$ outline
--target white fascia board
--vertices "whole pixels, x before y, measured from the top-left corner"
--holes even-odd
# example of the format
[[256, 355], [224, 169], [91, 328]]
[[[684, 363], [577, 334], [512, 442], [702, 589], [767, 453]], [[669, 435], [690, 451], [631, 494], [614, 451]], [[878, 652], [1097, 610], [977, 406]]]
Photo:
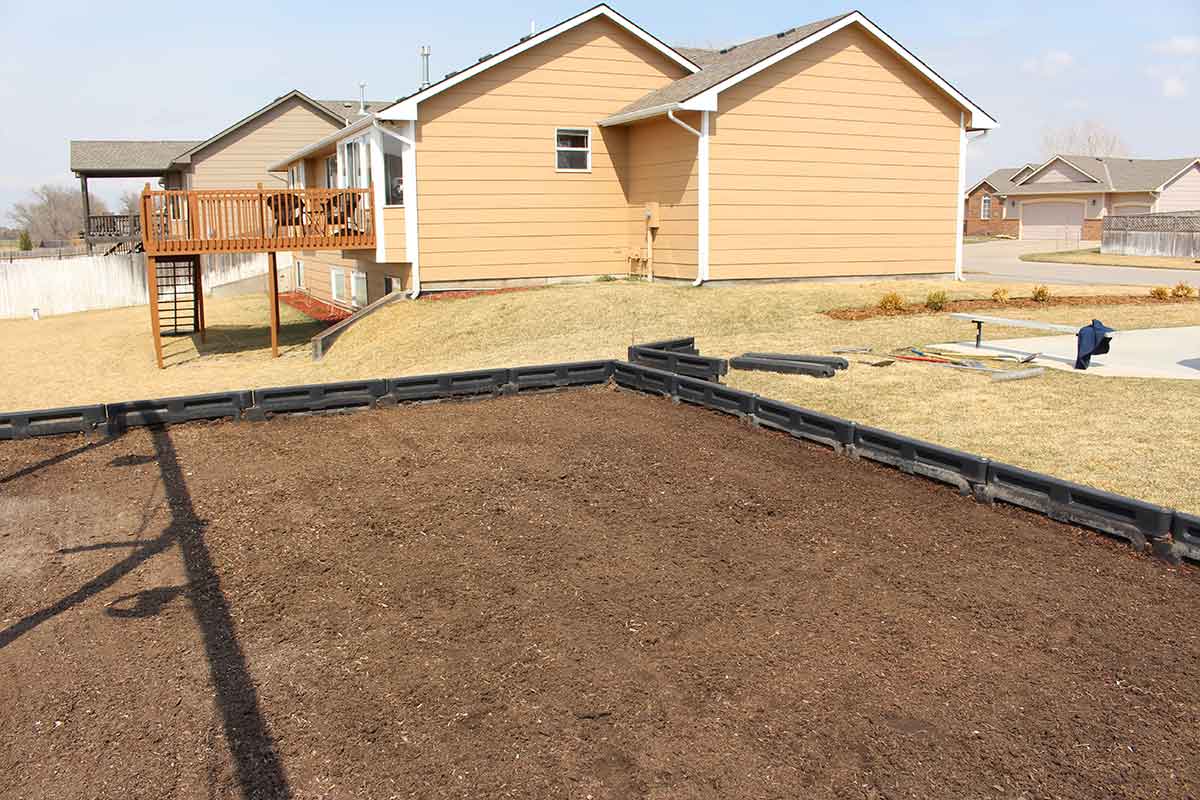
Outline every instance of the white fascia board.
[[976, 189], [985, 184], [992, 188], [993, 192], [996, 192], [997, 196], [1003, 197], [990, 182], [986, 179], [982, 179], [964, 193], [964, 197], [969, 197]]
[[678, 103], [672, 102], [612, 116], [598, 121], [598, 126], [607, 127], [625, 124], [647, 118], [665, 114], [680, 107]]
[[606, 5], [601, 4], [513, 45], [497, 54], [427, 88], [378, 112], [379, 119], [416, 121], [419, 103], [541, 44], [588, 21], [600, 17], [605, 17], [691, 73], [699, 72], [702, 68]]
[[1198, 164], [1200, 164], [1200, 159], [1196, 159], [1166, 180], [1157, 188], [1149, 191], [1160, 193], [1164, 191], [1167, 185], [1171, 183]]
[[1015, 182], [1016, 187], [1023, 185], [1033, 177], [1038, 174], [1056, 161], [1061, 161], [1100, 185], [1101, 181], [1064, 157], [1059, 155], [1054, 155], [1031, 172], [1019, 181]]
[[284, 159], [268, 167], [268, 172], [285, 172], [290, 164], [341, 140], [355, 135], [372, 126], [376, 118], [374, 114], [368, 114], [351, 124], [338, 130], [290, 155]]
[[921, 61], [859, 12], [855, 11], [769, 57], [764, 59], [682, 103], [680, 107], [690, 110], [715, 110], [717, 98], [720, 92], [770, 67], [852, 24], [859, 24], [902, 59], [957, 102], [962, 108], [971, 114], [971, 125], [969, 130], [985, 130], [997, 127], [997, 122]]

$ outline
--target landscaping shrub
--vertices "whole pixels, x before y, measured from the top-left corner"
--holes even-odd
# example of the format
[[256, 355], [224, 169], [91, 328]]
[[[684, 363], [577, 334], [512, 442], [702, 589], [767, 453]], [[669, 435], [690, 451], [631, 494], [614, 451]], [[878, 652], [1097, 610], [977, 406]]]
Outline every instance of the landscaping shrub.
[[1171, 296], [1178, 298], [1190, 298], [1195, 295], [1196, 289], [1185, 282], [1181, 281], [1171, 290]]
[[885, 294], [878, 303], [879, 308], [884, 311], [889, 313], [902, 311], [905, 307], [905, 303], [902, 297], [896, 292], [892, 291]]
[[32, 243], [31, 238], [27, 230], [22, 230], [19, 235], [18, 244], [19, 251], [28, 251], [32, 250]]
[[940, 311], [944, 309], [949, 301], [947, 293], [942, 290], [937, 290], [929, 293], [925, 301], [925, 307], [930, 310], [935, 311]]
[[1151, 297], [1157, 300], [1167, 300], [1170, 296], [1170, 290], [1166, 287], [1159, 286], [1151, 289], [1149, 293]]
[[1036, 302], [1047, 302], [1051, 297], [1051, 293], [1048, 287], [1044, 285], [1035, 286], [1031, 294], [1031, 298]]
[[1009, 293], [1007, 289], [1003, 288], [996, 288], [991, 295], [991, 299], [995, 302], [1003, 304], [1009, 302]]

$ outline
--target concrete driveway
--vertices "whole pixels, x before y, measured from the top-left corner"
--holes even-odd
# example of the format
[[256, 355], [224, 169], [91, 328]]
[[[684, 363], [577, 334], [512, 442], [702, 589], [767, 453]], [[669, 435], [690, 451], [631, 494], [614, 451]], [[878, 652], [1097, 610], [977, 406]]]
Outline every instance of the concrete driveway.
[[[1047, 252], [1056, 249], [1053, 241], [998, 240], [964, 245], [964, 275], [967, 281], [1015, 282], [1026, 283], [1152, 285], [1172, 286], [1182, 280], [1200, 288], [1200, 269], [1188, 270], [1094, 266], [1025, 262], [1018, 259], [1022, 253]], [[1086, 241], [1071, 249], [1098, 247], [1099, 243]]]

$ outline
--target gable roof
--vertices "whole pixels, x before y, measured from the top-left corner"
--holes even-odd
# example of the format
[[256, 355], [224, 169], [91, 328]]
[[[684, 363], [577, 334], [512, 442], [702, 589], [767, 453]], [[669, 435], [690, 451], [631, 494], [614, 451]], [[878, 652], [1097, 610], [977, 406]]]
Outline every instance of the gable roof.
[[71, 140], [70, 145], [70, 169], [78, 174], [99, 175], [119, 173], [133, 177], [150, 177], [163, 174], [169, 170], [176, 157], [200, 143], [194, 140]]
[[671, 60], [690, 73], [698, 72], [702, 67], [677, 50], [666, 44], [605, 4], [601, 3], [587, 10], [536, 34], [523, 37], [516, 43], [497, 53], [484, 56], [475, 64], [461, 71], [449, 73], [440, 81], [396, 101], [379, 112], [378, 117], [385, 120], [416, 120], [416, 110], [419, 103], [509, 59], [596, 18], [603, 17], [623, 28]]
[[[359, 100], [317, 100], [315, 102], [331, 113], [340, 118], [344, 124], [349, 124], [360, 116], [359, 110], [360, 106]], [[392, 104], [395, 101], [389, 100], [377, 101], [368, 99], [365, 103], [366, 113], [373, 113]]]
[[1056, 154], [1047, 159], [1044, 163], [1035, 167], [1029, 174], [1022, 177], [1017, 181], [1017, 185], [1023, 184], [1055, 163], [1060, 162], [1064, 163], [1096, 182], [1101, 184], [1104, 173], [1102, 163], [1098, 169], [1095, 164], [1091, 166], [1096, 175], [1074, 162], [1086, 160], [1082, 157], [1057, 155]]
[[982, 185], [987, 184], [999, 195], [1004, 195], [1012, 188], [1013, 184], [1011, 178], [1022, 170], [1028, 165], [1024, 166], [1012, 168], [1002, 168], [994, 171], [984, 178], [979, 181], [966, 192], [968, 196]]
[[1028, 175], [1008, 192], [1017, 195], [1115, 192], [1148, 192], [1159, 191], [1168, 182], [1199, 160], [1194, 156], [1171, 159], [1137, 159], [1118, 157], [1100, 157], [1065, 155], [1051, 157], [1038, 171], [1057, 160], [1062, 160], [1084, 173], [1097, 178], [1096, 183], [1078, 181], [1047, 184], [1028, 184]]
[[989, 129], [997, 125], [994, 120], [914, 55], [889, 36], [860, 12], [853, 11], [801, 26], [773, 35], [762, 37], [719, 51], [721, 57], [705, 64], [701, 70], [645, 95], [601, 122], [600, 125], [615, 125], [658, 114], [674, 108], [715, 111], [717, 107], [717, 95], [722, 91], [793, 55], [851, 24], [857, 24], [926, 78], [972, 115], [971, 130]]
[[[333, 121], [343, 126], [358, 116], [358, 101], [350, 101], [353, 107], [352, 113], [346, 114], [345, 101], [318, 101], [297, 90], [292, 90], [238, 121], [211, 137], [196, 144], [182, 153], [175, 159], [177, 163], [188, 163], [195, 154], [282, 105], [294, 99], [301, 101], [316, 111], [327, 116]], [[381, 102], [375, 102], [376, 108], [385, 104]]]

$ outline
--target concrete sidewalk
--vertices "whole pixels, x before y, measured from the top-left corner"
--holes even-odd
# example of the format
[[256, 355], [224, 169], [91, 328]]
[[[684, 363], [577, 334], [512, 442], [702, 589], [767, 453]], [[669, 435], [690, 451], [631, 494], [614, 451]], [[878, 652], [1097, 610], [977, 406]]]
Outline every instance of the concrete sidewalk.
[[[1110, 354], [1093, 356], [1089, 369], [1083, 374], [1116, 377], [1162, 378], [1200, 380], [1200, 326], [1119, 331], [1113, 335]], [[1077, 341], [1075, 335], [1062, 335], [1011, 339], [987, 340], [988, 326], [984, 325], [983, 343], [977, 350], [973, 340], [939, 345], [934, 347], [964, 354], [1001, 354], [1021, 357], [1034, 353], [1042, 353], [1031, 366], [1074, 371]]]

